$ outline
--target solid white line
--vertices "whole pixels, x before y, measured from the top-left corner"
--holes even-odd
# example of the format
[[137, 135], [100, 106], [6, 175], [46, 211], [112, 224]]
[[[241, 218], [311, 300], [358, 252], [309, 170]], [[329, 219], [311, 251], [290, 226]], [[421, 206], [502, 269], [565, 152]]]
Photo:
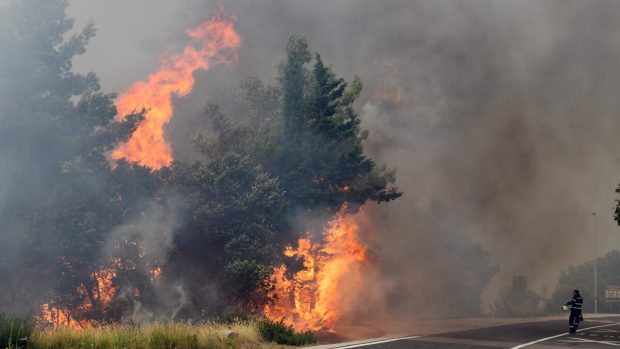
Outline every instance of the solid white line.
[[361, 347], [370, 345], [381, 344], [396, 341], [410, 339], [418, 338], [421, 336], [410, 336], [408, 337], [402, 337], [375, 341], [362, 343], [358, 344], [350, 345], [339, 347], [331, 348], [334, 349], [345, 349]]
[[[518, 349], [542, 342], [552, 339], [558, 338], [567, 335], [567, 333], [564, 333], [560, 334], [544, 338], [530, 342], [513, 347], [510, 349]], [[620, 324], [620, 323], [613, 323], [611, 324], [610, 324], [595, 326], [581, 329], [576, 332], [579, 332], [595, 328], [599, 328], [612, 326]]]

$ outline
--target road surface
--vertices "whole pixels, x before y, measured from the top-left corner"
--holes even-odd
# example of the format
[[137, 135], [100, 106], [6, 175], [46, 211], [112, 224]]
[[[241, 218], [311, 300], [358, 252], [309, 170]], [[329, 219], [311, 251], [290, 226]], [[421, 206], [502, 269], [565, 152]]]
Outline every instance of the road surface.
[[587, 320], [582, 325], [578, 333], [572, 336], [562, 331], [568, 331], [568, 324], [566, 320], [553, 320], [514, 324], [471, 330], [445, 333], [428, 336], [410, 336], [380, 340], [370, 343], [336, 345], [335, 348], [346, 349], [360, 348], [365, 349], [470, 349], [509, 348], [515, 349], [526, 348], [530, 349], [587, 348], [603, 348], [620, 347], [620, 317], [607, 317]]

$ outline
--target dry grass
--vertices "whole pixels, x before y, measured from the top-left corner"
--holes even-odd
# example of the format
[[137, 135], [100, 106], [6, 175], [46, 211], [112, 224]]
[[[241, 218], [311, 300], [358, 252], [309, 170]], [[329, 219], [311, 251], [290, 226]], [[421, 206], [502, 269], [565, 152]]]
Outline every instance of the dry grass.
[[[141, 326], [113, 326], [82, 330], [64, 329], [34, 333], [29, 346], [34, 349], [158, 349], [273, 349], [282, 347], [262, 340], [257, 327], [255, 323], [238, 323], [229, 325], [176, 323], [174, 324], [156, 324]], [[231, 330], [236, 335], [229, 336]]]

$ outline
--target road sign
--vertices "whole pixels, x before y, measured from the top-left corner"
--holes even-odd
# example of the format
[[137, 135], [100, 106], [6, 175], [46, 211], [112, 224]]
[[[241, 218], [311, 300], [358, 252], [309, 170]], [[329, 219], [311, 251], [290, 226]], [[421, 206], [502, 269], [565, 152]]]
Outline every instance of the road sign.
[[513, 279], [513, 291], [518, 291], [525, 292], [527, 289], [527, 277], [525, 276], [514, 276]]
[[605, 298], [606, 302], [610, 302], [614, 303], [616, 302], [620, 302], [620, 285], [607, 285], [605, 289]]

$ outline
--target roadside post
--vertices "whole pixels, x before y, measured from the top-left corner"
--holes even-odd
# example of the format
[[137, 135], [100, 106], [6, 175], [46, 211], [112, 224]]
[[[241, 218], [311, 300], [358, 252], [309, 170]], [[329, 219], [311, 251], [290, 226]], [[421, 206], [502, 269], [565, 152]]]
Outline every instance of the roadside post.
[[526, 292], [527, 290], [527, 277], [525, 276], [514, 276], [513, 279], [513, 291], [516, 293], [517, 297], [517, 312], [520, 317], [521, 315], [521, 302], [522, 294]]

